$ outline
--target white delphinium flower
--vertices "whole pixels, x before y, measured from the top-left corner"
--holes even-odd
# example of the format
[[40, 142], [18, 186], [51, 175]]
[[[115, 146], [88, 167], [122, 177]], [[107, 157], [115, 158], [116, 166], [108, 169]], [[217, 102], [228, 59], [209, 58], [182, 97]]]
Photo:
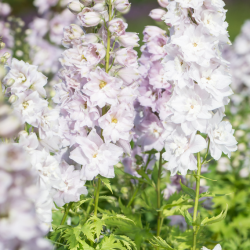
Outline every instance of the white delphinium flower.
[[237, 150], [237, 142], [234, 136], [233, 137], [234, 131], [232, 128], [232, 125], [227, 121], [220, 121], [222, 120], [222, 116], [217, 112], [213, 117], [210, 122], [207, 129], [210, 140], [210, 151], [211, 155], [215, 160], [219, 160], [222, 154], [222, 152], [230, 157], [232, 152]]
[[172, 176], [179, 172], [183, 175], [186, 175], [187, 170], [197, 170], [197, 161], [193, 154], [201, 151], [206, 148], [206, 142], [204, 138], [200, 135], [196, 135], [194, 131], [190, 136], [186, 136], [179, 126], [166, 140], [165, 144], [165, 148], [166, 152], [163, 154], [163, 158], [168, 162], [167, 169], [171, 171]]
[[84, 140], [80, 139], [76, 139], [76, 142], [80, 145], [70, 153], [70, 158], [76, 162], [82, 165], [82, 177], [87, 180], [91, 180], [99, 174], [108, 178], [114, 178], [114, 166], [118, 161], [119, 157], [122, 155], [123, 151], [121, 148], [111, 143], [104, 143], [102, 139], [96, 132], [93, 128], [89, 134]]
[[14, 81], [13, 85], [11, 87], [11, 93], [20, 93], [30, 88], [37, 91], [42, 97], [45, 97], [46, 95], [45, 89], [43, 88], [45, 84], [46, 85], [47, 81], [47, 77], [45, 76], [41, 73], [37, 71], [37, 66], [31, 65], [22, 61], [16, 60], [18, 59], [13, 58], [10, 66], [10, 70], [4, 79], [3, 82], [5, 84], [7, 83], [9, 79], [13, 79]]
[[48, 106], [48, 102], [43, 99], [39, 97], [39, 95], [37, 91], [28, 91], [21, 93], [17, 94], [17, 99], [13, 104], [14, 111], [22, 118], [22, 122], [24, 123], [26, 122], [34, 126], [38, 126], [38, 114], [44, 107]]
[[63, 189], [57, 190], [53, 197], [54, 200], [58, 206], [62, 206], [67, 203], [72, 202], [76, 202], [80, 200], [80, 195], [82, 194], [86, 195], [88, 193], [86, 187], [84, 186], [85, 182], [84, 181], [79, 179], [80, 174], [80, 170], [75, 170], [75, 166], [69, 165], [64, 161], [60, 164], [61, 173], [63, 182], [65, 183], [65, 187]]
[[169, 107], [173, 109], [173, 115], [170, 119], [175, 123], [180, 124], [184, 132], [188, 135], [198, 130], [202, 132], [202, 133], [206, 132], [206, 126], [207, 122], [212, 116], [211, 111], [222, 106], [224, 104], [212, 99], [207, 91], [202, 89], [196, 85], [194, 89], [186, 88], [180, 89], [176, 88], [169, 102]]

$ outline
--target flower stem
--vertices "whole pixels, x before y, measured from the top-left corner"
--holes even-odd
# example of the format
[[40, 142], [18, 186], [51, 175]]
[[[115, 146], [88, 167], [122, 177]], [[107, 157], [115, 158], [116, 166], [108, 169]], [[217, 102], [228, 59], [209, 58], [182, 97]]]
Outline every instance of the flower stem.
[[[202, 166], [201, 161], [200, 152], [198, 152], [197, 157], [197, 168], [198, 168], [196, 176], [196, 194], [194, 208], [193, 218], [193, 222], [195, 223], [197, 219], [198, 206], [199, 202], [199, 194], [200, 184], [201, 166]], [[199, 226], [194, 226], [193, 229], [193, 246], [192, 250], [196, 250], [197, 235], [199, 230]], [[199, 132], [198, 133], [199, 135]]]
[[[157, 209], [159, 210], [161, 208], [161, 191], [160, 186], [161, 182], [162, 166], [162, 152], [160, 152], [159, 167], [158, 171], [157, 188]], [[160, 236], [161, 226], [162, 222], [161, 221], [161, 212], [159, 211], [157, 213], [157, 236]]]
[[64, 225], [67, 217], [68, 215], [68, 213], [71, 208], [73, 204], [73, 202], [70, 202], [65, 209], [65, 211], [60, 225]]
[[[106, 60], [105, 69], [108, 74], [109, 70], [109, 65], [110, 55], [110, 51], [111, 35], [111, 31], [110, 33], [109, 29], [107, 29], [107, 45], [106, 56]], [[112, 5], [110, 0], [108, 6], [109, 11], [108, 9], [109, 13], [109, 21], [113, 20], [112, 19]]]
[[129, 208], [133, 202], [140, 188], [140, 187], [139, 183], [138, 186], [133, 194], [133, 195], [130, 200], [128, 204], [127, 203], [127, 208]]
[[101, 180], [102, 179], [98, 178], [97, 186], [95, 194], [95, 198], [94, 209], [94, 215], [97, 216], [97, 212], [98, 206], [99, 196], [101, 185]]

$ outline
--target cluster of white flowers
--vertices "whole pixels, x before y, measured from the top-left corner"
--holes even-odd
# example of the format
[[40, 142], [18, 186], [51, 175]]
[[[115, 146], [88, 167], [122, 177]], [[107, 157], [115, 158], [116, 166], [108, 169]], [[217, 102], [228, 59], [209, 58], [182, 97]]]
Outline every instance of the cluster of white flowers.
[[6, 144], [0, 143], [0, 192], [1, 196], [0, 201], [0, 249], [12, 250], [19, 249], [25, 249], [30, 250], [34, 249], [43, 250], [48, 250], [53, 248], [48, 241], [42, 238], [44, 236], [44, 232], [40, 227], [39, 219], [37, 215], [35, 202], [39, 193], [36, 187], [36, 175], [33, 170], [32, 172], [28, 156], [21, 145], [15, 143], [11, 144]]
[[120, 160], [124, 152], [130, 153], [131, 132], [135, 115], [133, 103], [137, 96], [137, 80], [139, 76], [138, 72], [137, 53], [133, 49], [139, 39], [136, 33], [125, 32], [127, 25], [121, 18], [115, 18], [116, 11], [127, 11], [130, 5], [127, 1], [115, 0], [108, 7], [104, 1], [81, 1], [82, 3], [75, 1], [69, 4], [68, 8], [75, 14], [83, 27], [94, 27], [95, 33], [86, 33], [83, 28], [75, 24], [65, 27], [64, 32], [63, 45], [67, 48], [60, 59], [63, 69], [59, 72], [62, 82], [56, 86], [56, 95], [53, 99], [59, 106], [61, 114], [59, 131], [63, 141], [62, 159], [69, 161], [68, 157], [76, 163], [82, 165], [80, 178], [84, 180], [91, 180], [99, 174], [109, 178], [114, 177], [114, 167]]
[[[62, 206], [66, 203], [79, 200], [81, 194], [86, 194], [87, 190], [84, 186], [84, 181], [79, 181], [77, 178], [79, 174], [79, 170], [77, 170], [72, 166], [58, 160], [56, 156], [61, 146], [61, 139], [58, 134], [59, 124], [59, 110], [48, 108], [48, 102], [44, 99], [46, 95], [44, 87], [47, 82], [47, 78], [41, 73], [37, 71], [37, 67], [16, 59], [12, 59], [9, 71], [3, 80], [5, 96], [8, 96], [15, 114], [20, 117], [22, 126], [26, 128], [26, 131], [20, 131], [18, 138], [19, 144], [27, 151], [30, 158], [30, 162], [34, 170], [38, 173], [37, 184], [41, 193], [36, 204], [39, 217], [45, 231], [50, 228], [52, 217], [52, 208], [54, 207], [53, 200], [58, 206]], [[51, 153], [56, 154], [54, 157]]]
[[227, 26], [223, 1], [201, 0], [192, 0], [188, 1], [182, 0], [168, 1], [159, 1], [161, 6], [167, 8], [167, 11], [158, 9], [151, 11], [150, 16], [156, 20], [162, 19], [169, 27], [170, 37], [166, 37], [166, 32], [158, 27], [148, 26], [144, 31], [144, 39], [146, 43], [142, 49], [143, 54], [141, 58], [141, 74], [143, 78], [140, 88], [141, 95], [139, 99], [140, 105], [144, 107], [143, 114], [139, 125], [142, 133], [139, 139], [145, 150], [155, 149], [161, 151], [165, 145], [165, 152], [162, 157], [168, 162], [168, 168], [173, 176], [178, 172], [184, 175], [190, 170], [197, 170], [197, 162], [193, 154], [201, 151], [207, 147], [206, 141], [198, 132], [207, 134], [210, 140], [210, 152], [212, 157], [218, 160], [223, 152], [229, 156], [231, 152], [237, 149], [237, 143], [233, 135], [234, 130], [229, 122], [222, 121], [224, 114], [224, 105], [228, 104], [229, 96], [233, 93], [230, 87], [231, 79], [228, 69], [228, 62], [223, 59], [221, 49], [225, 44], [229, 44]]

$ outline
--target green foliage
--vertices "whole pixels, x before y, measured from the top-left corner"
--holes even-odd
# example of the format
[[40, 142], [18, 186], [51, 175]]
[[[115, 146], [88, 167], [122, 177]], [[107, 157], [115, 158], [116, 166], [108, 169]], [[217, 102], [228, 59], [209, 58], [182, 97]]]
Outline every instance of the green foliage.
[[220, 221], [225, 219], [226, 217], [227, 212], [228, 208], [228, 206], [227, 206], [225, 211], [223, 211], [217, 216], [210, 218], [206, 217], [201, 223], [202, 227], [203, 226], [216, 223]]
[[195, 199], [196, 194], [194, 190], [188, 187], [181, 183], [181, 179], [180, 182], [180, 184], [183, 191], [187, 194], [193, 199]]
[[162, 239], [162, 238], [158, 236], [159, 237], [154, 236], [152, 240], [149, 242], [155, 247], [159, 247], [160, 249], [173, 250], [173, 248], [167, 244], [167, 242]]

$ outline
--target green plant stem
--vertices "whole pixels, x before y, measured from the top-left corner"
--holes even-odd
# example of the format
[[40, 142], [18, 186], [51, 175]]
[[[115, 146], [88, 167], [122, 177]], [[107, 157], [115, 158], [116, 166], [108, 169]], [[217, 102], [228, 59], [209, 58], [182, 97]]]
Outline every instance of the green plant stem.
[[[140, 184], [138, 182], [138, 186], [133, 194], [133, 195], [130, 200], [128, 204], [127, 203], [127, 208], [129, 208], [133, 202], [140, 188]], [[148, 165], [151, 159], [151, 154], [149, 154], [147, 162], [146, 161], [145, 172], [146, 172]], [[143, 190], [144, 186], [144, 185], [142, 185], [141, 187]]]
[[[200, 182], [201, 168], [202, 164], [201, 163], [201, 159], [200, 152], [198, 152], [197, 157], [197, 167], [196, 182], [196, 193], [194, 207], [193, 220], [194, 224], [196, 222], [198, 209], [199, 199]], [[197, 236], [199, 229], [199, 227], [195, 226], [193, 228], [193, 246], [192, 250], [196, 250]], [[198, 132], [197, 132], [198, 134], [200, 133]]]
[[70, 202], [65, 209], [65, 211], [60, 225], [64, 225], [67, 217], [68, 215], [68, 213], [71, 208], [73, 204], [73, 202]]
[[100, 190], [101, 186], [101, 180], [102, 179], [98, 178], [97, 186], [95, 194], [95, 198], [94, 209], [94, 215], [97, 216], [98, 205], [99, 197]]
[[129, 208], [133, 202], [138, 192], [140, 187], [138, 183], [138, 186], [133, 194], [133, 195], [130, 200], [128, 204], [127, 203], [127, 208]]
[[[107, 29], [107, 45], [106, 56], [106, 60], [105, 69], [108, 74], [109, 68], [110, 52], [111, 34], [111, 31], [110, 33], [109, 29]], [[109, 8], [108, 6], [109, 12], [109, 21], [113, 20], [112, 19], [112, 5], [110, 0], [108, 4]]]
[[[159, 167], [158, 171], [157, 188], [157, 209], [159, 210], [161, 208], [161, 188], [160, 186], [161, 182], [162, 166], [162, 152], [160, 152]], [[161, 212], [159, 211], [157, 213], [157, 236], [160, 236], [161, 226], [162, 222], [161, 224]]]

